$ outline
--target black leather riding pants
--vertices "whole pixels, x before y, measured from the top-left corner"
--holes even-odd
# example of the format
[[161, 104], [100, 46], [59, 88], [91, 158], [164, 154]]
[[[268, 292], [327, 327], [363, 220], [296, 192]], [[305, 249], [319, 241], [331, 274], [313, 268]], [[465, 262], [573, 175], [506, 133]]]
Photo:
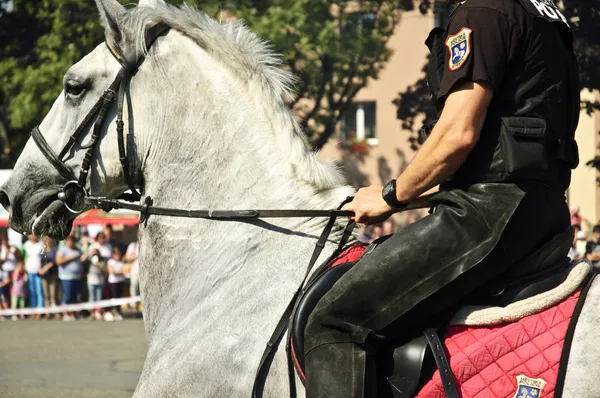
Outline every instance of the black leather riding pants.
[[362, 258], [351, 270], [346, 273], [320, 301], [309, 319], [305, 334], [305, 353], [308, 398], [359, 397], [377, 397], [376, 383], [364, 383], [372, 366], [369, 360], [381, 344], [421, 328], [434, 317], [456, 304], [474, 290], [504, 272], [515, 263], [569, 226], [569, 212], [562, 193], [542, 186], [526, 187], [509, 184], [477, 184], [466, 189], [441, 192], [435, 197], [436, 211], [392, 236], [376, 249]]

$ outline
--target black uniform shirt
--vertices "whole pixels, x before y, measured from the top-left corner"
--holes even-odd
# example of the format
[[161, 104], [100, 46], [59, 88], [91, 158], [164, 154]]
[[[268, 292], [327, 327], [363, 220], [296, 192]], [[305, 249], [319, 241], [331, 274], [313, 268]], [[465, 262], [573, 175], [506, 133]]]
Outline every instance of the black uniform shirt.
[[500, 88], [509, 66], [515, 57], [523, 28], [515, 18], [511, 18], [511, 14], [524, 14], [525, 10], [521, 8], [515, 0], [469, 0], [458, 8], [452, 18], [448, 28], [448, 36], [446, 41], [445, 64], [439, 97], [444, 99], [456, 85], [462, 82], [473, 82], [486, 83], [493, 88], [495, 92]]
[[550, 22], [528, 11], [520, 2], [530, 0], [468, 0], [455, 11], [448, 26], [444, 49], [445, 59], [438, 98], [442, 105], [450, 93], [459, 85], [466, 82], [477, 82], [491, 87], [494, 93], [478, 143], [457, 174], [457, 180], [468, 181], [496, 181], [504, 179], [499, 141], [502, 119], [509, 117], [522, 117], [544, 119], [547, 125], [546, 140], [554, 143], [559, 139], [572, 139], [579, 116], [579, 86], [577, 78], [577, 65], [571, 50], [569, 27], [560, 21]]

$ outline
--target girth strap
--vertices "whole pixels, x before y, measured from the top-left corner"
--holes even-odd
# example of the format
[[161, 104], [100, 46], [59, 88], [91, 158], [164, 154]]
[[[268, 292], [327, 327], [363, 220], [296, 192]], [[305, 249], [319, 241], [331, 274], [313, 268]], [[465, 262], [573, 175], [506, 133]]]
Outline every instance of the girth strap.
[[[279, 320], [266, 346], [258, 366], [252, 391], [252, 398], [257, 398], [262, 397], [265, 383], [270, 367], [278, 346], [287, 328], [289, 320], [300, 296], [303, 288], [307, 280], [314, 265], [318, 259], [325, 245], [337, 218], [337, 215], [332, 215], [330, 218], [316, 244], [309, 262], [303, 279]], [[347, 242], [355, 225], [354, 221], [350, 220], [345, 229], [337, 248], [332, 257], [341, 251]], [[294, 391], [295, 384], [292, 376], [290, 376], [290, 385], [291, 391]], [[341, 209], [343, 205], [350, 202], [353, 198], [347, 198], [337, 209]], [[288, 367], [293, 366], [288, 359]], [[293, 370], [288, 369], [292, 375]], [[320, 269], [314, 272], [319, 273]], [[326, 261], [323, 266], [327, 265]]]
[[457, 398], [459, 397], [453, 376], [451, 367], [445, 352], [444, 347], [435, 329], [429, 328], [424, 331], [424, 334], [431, 349], [438, 369], [445, 393], [447, 398]]

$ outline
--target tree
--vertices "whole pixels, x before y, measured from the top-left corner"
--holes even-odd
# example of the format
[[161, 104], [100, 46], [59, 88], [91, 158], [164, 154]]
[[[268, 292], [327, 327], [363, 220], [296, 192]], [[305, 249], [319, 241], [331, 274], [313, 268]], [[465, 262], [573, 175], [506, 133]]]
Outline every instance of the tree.
[[[397, 22], [401, 8], [412, 8], [412, 1], [380, 0], [365, 1], [293, 0], [186, 0], [188, 4], [197, 7], [218, 18], [224, 15], [244, 20], [253, 31], [272, 42], [276, 51], [282, 54], [285, 67], [299, 76], [297, 88], [298, 95], [290, 105], [315, 148], [321, 148], [334, 132], [344, 110], [370, 77], [375, 78], [391, 55], [386, 44]], [[8, 0], [0, 0], [0, 113], [0, 129], [11, 133], [1, 143], [13, 153], [19, 153], [27, 138], [28, 131], [46, 114], [62, 87], [62, 77], [71, 65], [80, 59], [103, 40], [103, 30], [100, 25], [94, 2], [89, 0], [13, 0], [13, 10], [8, 13], [2, 4], [6, 5]], [[185, 0], [167, 0], [175, 5]], [[130, 0], [118, 0], [128, 5]]]
[[[600, 48], [600, 36], [597, 31], [600, 24], [600, 0], [562, 0], [562, 6], [563, 12], [570, 22], [573, 28], [575, 40], [574, 49], [580, 68], [581, 87], [590, 91], [600, 89]], [[398, 97], [394, 102], [398, 107], [398, 117], [402, 122], [403, 128], [413, 130], [419, 117], [425, 117], [425, 123], [432, 123], [436, 115], [436, 111], [432, 103], [428, 87], [424, 76], [405, 91], [400, 93]], [[600, 103], [596, 102], [582, 101], [581, 106], [589, 113], [600, 109]], [[427, 0], [423, 0], [418, 4], [422, 12], [426, 12], [436, 5]], [[414, 133], [409, 136], [409, 141], [415, 150], [419, 147], [418, 138]], [[600, 155], [586, 164], [600, 170]]]
[[7, 0], [1, 0], [5, 6], [0, 5], [0, 92], [0, 129], [8, 133], [2, 143], [5, 156], [3, 167], [10, 166], [26, 141], [30, 129], [36, 122], [40, 122], [61, 90], [63, 76], [70, 66], [81, 58], [103, 39], [103, 30], [100, 26], [94, 2], [86, 0], [42, 0], [34, 2], [26, 0], [12, 0], [13, 10], [6, 12]]

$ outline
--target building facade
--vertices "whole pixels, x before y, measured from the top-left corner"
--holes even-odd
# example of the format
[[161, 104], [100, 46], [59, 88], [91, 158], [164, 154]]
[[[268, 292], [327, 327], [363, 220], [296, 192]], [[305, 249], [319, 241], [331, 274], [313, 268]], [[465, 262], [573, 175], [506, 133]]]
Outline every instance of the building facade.
[[[355, 105], [345, 114], [338, 133], [327, 144], [320, 153], [323, 159], [333, 159], [344, 171], [350, 184], [356, 187], [371, 185], [381, 185], [400, 174], [412, 159], [415, 153], [409, 142], [410, 132], [402, 129], [401, 121], [397, 119], [397, 107], [393, 103], [400, 93], [423, 76], [423, 67], [426, 61], [428, 50], [424, 42], [434, 25], [444, 23], [438, 15], [422, 15], [419, 10], [404, 13], [388, 46], [395, 52], [377, 80], [372, 80], [357, 95], [354, 100]], [[578, 142], [581, 162], [573, 174], [571, 186], [567, 194], [569, 205], [579, 205], [584, 222], [583, 229], [589, 231], [600, 219], [600, 189], [597, 184], [598, 172], [585, 164], [597, 154], [600, 141], [600, 113], [589, 115], [582, 111], [576, 138]], [[584, 91], [581, 96], [587, 99], [594, 99], [595, 94]], [[348, 140], [363, 144], [348, 145]], [[396, 221], [403, 223], [403, 218], [399, 217]]]

